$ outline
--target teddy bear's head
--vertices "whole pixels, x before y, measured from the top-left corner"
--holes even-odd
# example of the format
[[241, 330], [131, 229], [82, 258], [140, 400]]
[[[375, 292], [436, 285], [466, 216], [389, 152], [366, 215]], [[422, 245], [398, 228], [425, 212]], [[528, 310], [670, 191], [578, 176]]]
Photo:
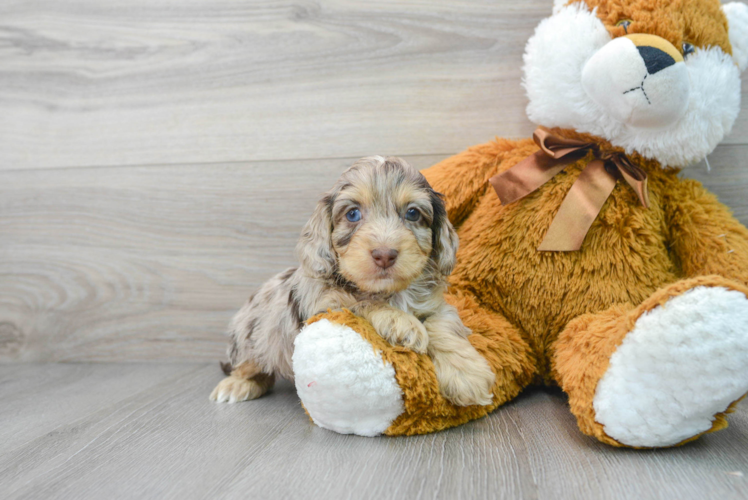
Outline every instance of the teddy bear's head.
[[664, 165], [683, 166], [702, 160], [729, 132], [740, 109], [740, 74], [748, 65], [748, 6], [737, 2], [721, 5], [719, 0], [555, 0], [552, 16], [542, 21], [527, 45], [524, 57], [524, 83], [530, 101], [527, 110], [529, 118], [541, 126], [569, 128], [599, 136], [624, 149], [657, 160]]

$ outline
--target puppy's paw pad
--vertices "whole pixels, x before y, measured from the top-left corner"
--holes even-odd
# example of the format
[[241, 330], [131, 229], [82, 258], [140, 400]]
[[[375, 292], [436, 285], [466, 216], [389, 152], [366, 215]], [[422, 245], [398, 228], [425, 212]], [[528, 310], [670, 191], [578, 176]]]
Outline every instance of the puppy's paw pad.
[[457, 406], [466, 406], [477, 405], [486, 406], [492, 403], [493, 396], [485, 383], [485, 379], [479, 376], [477, 377], [459, 371], [458, 380], [442, 388], [441, 392], [443, 396]]
[[409, 315], [402, 315], [390, 325], [383, 328], [380, 334], [392, 344], [401, 346], [421, 354], [425, 353], [428, 345], [428, 334], [424, 326], [416, 317]]
[[457, 369], [453, 366], [437, 366], [437, 377], [441, 394], [446, 399], [458, 406], [464, 406], [479, 405], [484, 406], [492, 404], [493, 398], [491, 390], [495, 382], [495, 375], [486, 362], [481, 358], [480, 362], [473, 365], [463, 365], [462, 369]]
[[428, 337], [421, 332], [416, 330], [413, 330], [404, 334], [396, 343], [419, 354], [425, 354], [428, 346]]
[[242, 379], [229, 376], [224, 379], [215, 387], [210, 396], [210, 399], [220, 403], [225, 402], [232, 403], [249, 400], [257, 398], [263, 394], [263, 389], [260, 384], [253, 380]]

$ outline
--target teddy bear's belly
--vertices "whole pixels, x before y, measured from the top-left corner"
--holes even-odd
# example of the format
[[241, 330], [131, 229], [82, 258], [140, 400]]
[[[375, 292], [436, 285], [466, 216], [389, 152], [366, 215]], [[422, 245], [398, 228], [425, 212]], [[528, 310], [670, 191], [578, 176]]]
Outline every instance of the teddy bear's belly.
[[616, 304], [629, 303], [636, 306], [659, 288], [678, 279], [678, 272], [668, 252], [659, 217], [662, 212], [654, 208], [646, 210], [630, 202], [628, 195], [617, 187], [587, 235], [582, 250], [575, 252], [538, 252], [538, 248], [556, 211], [541, 210], [549, 205], [542, 192], [503, 208], [492, 193], [486, 195], [477, 208], [458, 230], [461, 245], [452, 281], [455, 286], [469, 290], [486, 307], [505, 316], [529, 343], [539, 358], [541, 375], [547, 378], [553, 342], [569, 321], [582, 314], [602, 311]]

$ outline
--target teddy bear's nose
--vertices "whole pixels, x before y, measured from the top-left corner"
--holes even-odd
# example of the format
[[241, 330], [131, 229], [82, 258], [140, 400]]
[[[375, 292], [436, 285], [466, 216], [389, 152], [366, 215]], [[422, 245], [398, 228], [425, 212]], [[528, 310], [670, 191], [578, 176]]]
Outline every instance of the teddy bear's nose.
[[648, 74], [653, 75], [679, 62], [684, 62], [683, 55], [668, 41], [658, 36], [650, 34], [631, 34], [624, 37], [633, 42], [646, 67]]
[[398, 255], [398, 251], [394, 249], [388, 248], [378, 248], [371, 251], [372, 257], [377, 265], [378, 266], [384, 269], [391, 267], [395, 262]]
[[648, 46], [638, 46], [637, 49], [643, 60], [650, 75], [653, 75], [662, 70], [675, 64], [676, 62], [674, 58], [659, 48]]
[[597, 51], [585, 64], [582, 70], [582, 86], [587, 95], [611, 118], [632, 127], [644, 129], [665, 129], [683, 117], [688, 107], [690, 91], [690, 79], [683, 55], [669, 40], [653, 34], [635, 33], [614, 38]]

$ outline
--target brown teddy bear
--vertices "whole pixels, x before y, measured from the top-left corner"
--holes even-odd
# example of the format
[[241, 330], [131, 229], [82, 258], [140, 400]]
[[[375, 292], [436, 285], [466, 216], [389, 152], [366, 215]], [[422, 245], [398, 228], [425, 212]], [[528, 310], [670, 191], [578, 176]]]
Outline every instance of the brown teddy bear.
[[699, 182], [678, 178], [679, 168], [703, 160], [731, 129], [740, 108], [740, 73], [748, 64], [748, 6], [737, 2], [722, 6], [718, 0], [556, 0], [552, 16], [542, 21], [525, 49], [524, 84], [529, 98], [528, 117], [540, 126], [531, 140], [497, 140], [471, 148], [422, 172], [433, 187], [445, 196], [449, 217], [459, 234], [461, 244], [448, 298], [473, 333], [469, 339], [497, 373], [491, 406], [454, 407], [440, 396], [430, 358], [385, 343], [366, 322], [344, 310], [314, 317], [297, 338], [294, 363], [297, 391], [316, 424], [340, 432], [368, 435], [420, 434], [447, 428], [487, 414], [533, 383], [558, 384], [567, 394], [581, 431], [613, 446], [670, 447], [727, 426], [725, 416], [748, 391], [748, 231]]

